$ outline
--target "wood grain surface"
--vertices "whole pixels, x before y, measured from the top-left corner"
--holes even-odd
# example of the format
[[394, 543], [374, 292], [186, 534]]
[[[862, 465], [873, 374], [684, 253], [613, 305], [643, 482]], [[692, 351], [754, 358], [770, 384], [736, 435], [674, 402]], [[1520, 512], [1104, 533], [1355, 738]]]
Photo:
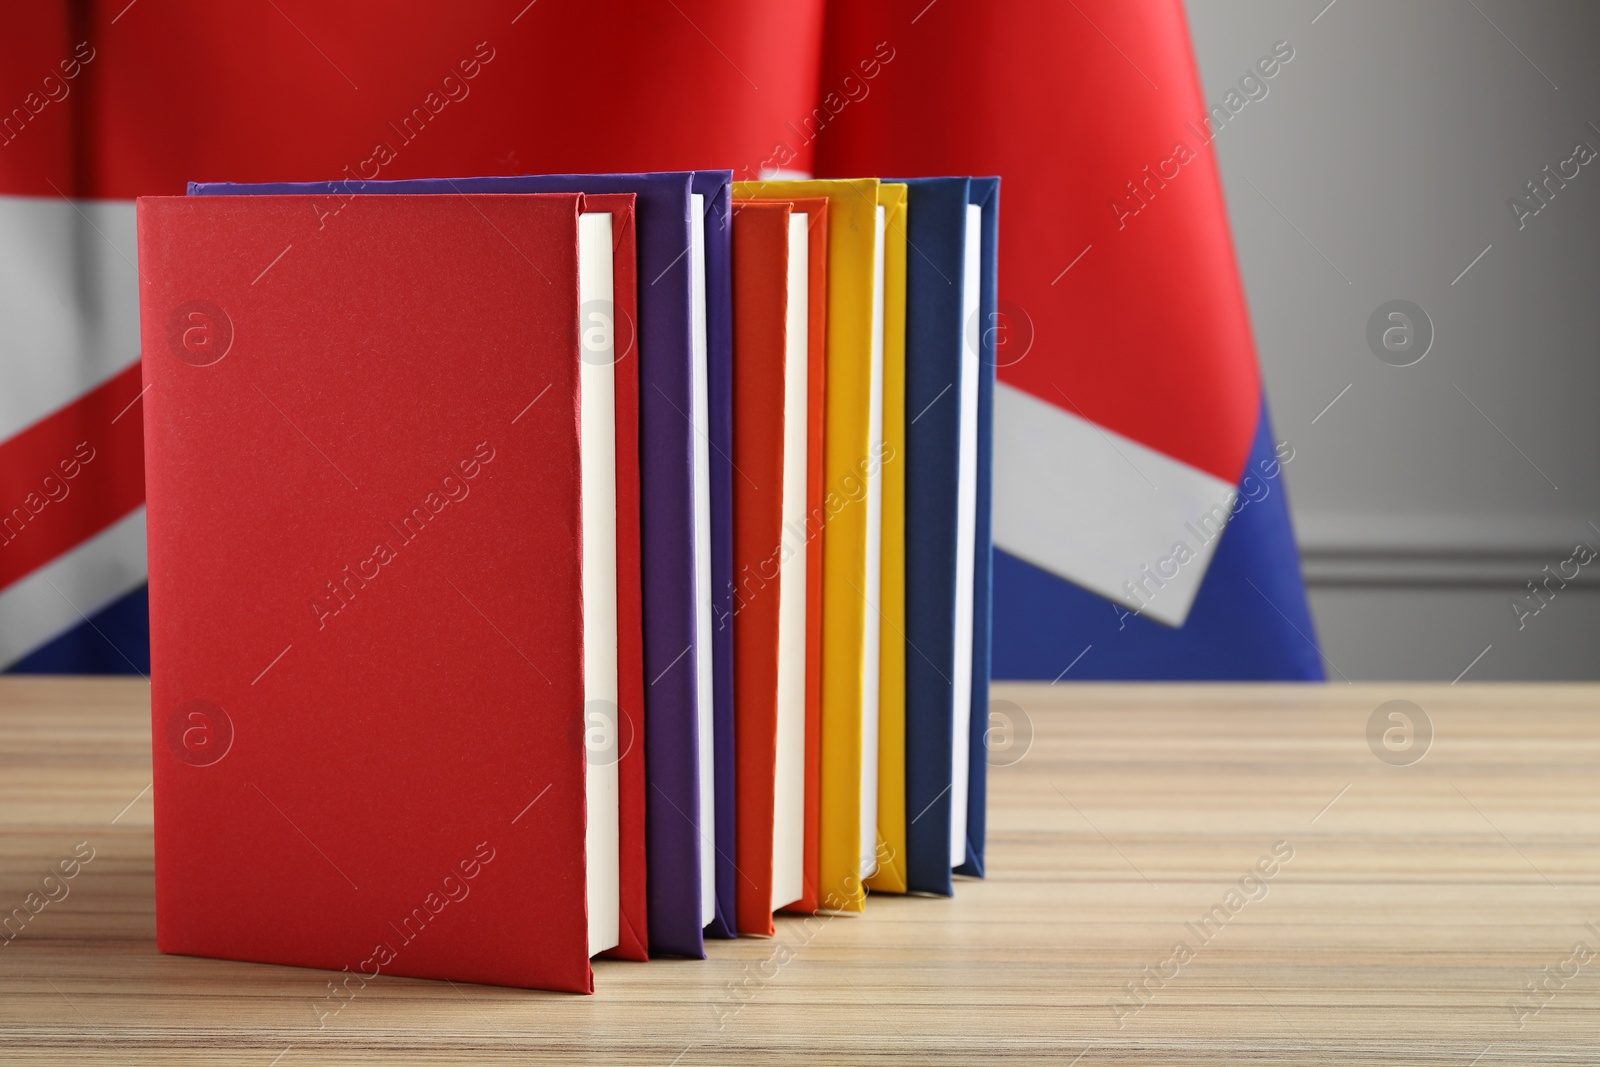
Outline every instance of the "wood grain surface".
[[[142, 681], [0, 678], [0, 917], [44, 889], [44, 875], [89, 848], [94, 855], [9, 942], [0, 935], [0, 1062], [39, 1064], [601, 1063], [674, 1065], [771, 1063], [1412, 1064], [1600, 1063], [1600, 908], [1600, 687], [1343, 685], [1318, 687], [996, 686], [1003, 753], [990, 776], [989, 878], [959, 881], [955, 899], [872, 897], [866, 915], [781, 921], [777, 938], [711, 944], [709, 962], [599, 963], [593, 998], [381, 977], [350, 1000], [330, 999], [325, 972], [167, 956], [155, 951], [147, 687]], [[1369, 743], [1374, 709], [1399, 698], [1420, 706], [1409, 752], [1384, 749], [1385, 710]]]

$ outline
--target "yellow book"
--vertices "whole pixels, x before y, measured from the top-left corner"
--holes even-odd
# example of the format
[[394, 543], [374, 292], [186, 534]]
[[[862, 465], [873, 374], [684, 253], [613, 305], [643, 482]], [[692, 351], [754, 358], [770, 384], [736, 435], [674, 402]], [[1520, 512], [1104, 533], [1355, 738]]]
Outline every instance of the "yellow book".
[[906, 857], [905, 718], [905, 456], [907, 185], [880, 183], [878, 203], [884, 214], [883, 282], [882, 495], [879, 612], [877, 872], [865, 882], [872, 891], [903, 893], [907, 890]]
[[[875, 298], [879, 247], [877, 179], [737, 182], [733, 191], [736, 199], [784, 199], [825, 197], [828, 201], [828, 284], [824, 442], [823, 593], [818, 861], [818, 899], [824, 910], [862, 911], [865, 903], [864, 879], [875, 867], [875, 833], [862, 840], [867, 709], [866, 651], [868, 604], [869, 494], [882, 469], [882, 456], [872, 454], [872, 421], [876, 329]], [[876, 758], [871, 765], [871, 807], [876, 808]], [[876, 745], [876, 684], [872, 690], [873, 749]]]

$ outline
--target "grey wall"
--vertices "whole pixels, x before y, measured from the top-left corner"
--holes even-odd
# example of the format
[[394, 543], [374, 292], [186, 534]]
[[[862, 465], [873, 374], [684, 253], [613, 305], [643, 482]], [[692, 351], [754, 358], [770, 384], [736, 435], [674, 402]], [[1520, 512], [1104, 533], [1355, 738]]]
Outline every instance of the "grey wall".
[[[1600, 561], [1562, 566], [1580, 539], [1600, 550], [1600, 270], [1600, 158], [1582, 166], [1521, 229], [1507, 199], [1519, 195], [1536, 207], [1524, 184], [1562, 166], [1580, 140], [1600, 151], [1600, 4], [1570, 0], [1187, 0], [1206, 98], [1214, 105], [1275, 41], [1288, 40], [1296, 55], [1215, 139], [1278, 438], [1297, 448], [1286, 476], [1315, 615], [1332, 679], [1453, 679], [1480, 655], [1467, 679], [1600, 678]], [[1366, 340], [1369, 316], [1393, 298], [1415, 302], [1433, 323], [1433, 344], [1419, 363], [1399, 368], [1379, 360]], [[1547, 567], [1579, 575], [1520, 621], [1512, 605]]]

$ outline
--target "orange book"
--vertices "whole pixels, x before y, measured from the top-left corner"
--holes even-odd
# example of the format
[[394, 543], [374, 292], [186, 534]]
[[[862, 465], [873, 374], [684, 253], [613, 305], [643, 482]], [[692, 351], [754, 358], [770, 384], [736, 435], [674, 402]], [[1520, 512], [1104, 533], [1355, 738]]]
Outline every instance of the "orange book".
[[771, 934], [773, 911], [818, 909], [817, 864], [819, 835], [822, 453], [826, 296], [826, 200], [750, 200], [737, 203], [733, 225], [734, 349], [734, 612], [738, 826], [735, 861], [741, 874], [736, 923], [742, 933]]
[[828, 254], [829, 200], [820, 197], [792, 199], [792, 211], [805, 214], [808, 240], [807, 269], [808, 289], [807, 320], [807, 414], [806, 439], [807, 466], [802, 531], [805, 537], [806, 580], [805, 585], [805, 712], [804, 829], [802, 895], [789, 909], [809, 913], [819, 911], [822, 905], [819, 868], [821, 813], [821, 741], [823, 550], [821, 526], [824, 509], [824, 473]]
[[772, 910], [790, 901], [775, 900], [774, 866], [777, 829], [775, 813], [779, 741], [780, 632], [786, 546], [783, 529], [787, 323], [789, 291], [791, 205], [786, 202], [751, 202], [738, 205], [732, 217], [732, 284], [736, 313], [733, 338], [733, 464], [738, 476], [734, 481], [733, 538], [734, 597], [733, 601], [737, 824], [735, 863], [741, 875], [735, 916], [739, 934], [772, 935]]

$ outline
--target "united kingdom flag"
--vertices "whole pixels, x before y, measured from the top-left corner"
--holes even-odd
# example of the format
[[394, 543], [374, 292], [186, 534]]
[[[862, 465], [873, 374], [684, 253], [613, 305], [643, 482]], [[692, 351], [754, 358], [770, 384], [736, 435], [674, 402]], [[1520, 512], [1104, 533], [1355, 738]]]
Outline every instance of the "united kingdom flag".
[[54, 0], [12, 11], [0, 47], [0, 667], [41, 671], [148, 671], [134, 196], [181, 193], [187, 180], [256, 181], [731, 167], [743, 178], [771, 174], [1001, 174], [1001, 313], [979, 327], [1001, 333], [994, 425], [994, 676], [1017, 678], [1321, 678], [1322, 670], [1290, 525], [1283, 474], [1295, 447], [1271, 431], [1181, 0], [1047, 0], [752, 4], [715, 0], [370, 5], [279, 0], [220, 5], [174, 0]]

